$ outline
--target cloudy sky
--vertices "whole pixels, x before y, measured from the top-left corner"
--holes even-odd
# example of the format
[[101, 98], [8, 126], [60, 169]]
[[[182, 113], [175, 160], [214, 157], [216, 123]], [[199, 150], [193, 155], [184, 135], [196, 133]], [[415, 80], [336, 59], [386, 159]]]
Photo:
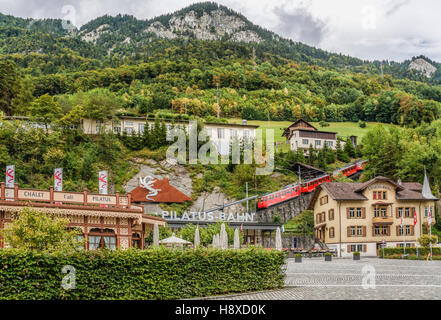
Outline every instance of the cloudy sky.
[[[386, 59], [400, 61], [422, 54], [441, 63], [441, 38], [440, 25], [441, 1], [435, 0], [285, 0], [272, 1], [264, 0], [219, 0], [218, 2], [241, 13], [254, 23], [288, 38], [328, 50], [366, 59]], [[41, 18], [65, 18], [79, 26], [96, 17], [106, 14], [115, 15], [119, 13], [133, 15], [140, 19], [146, 19], [177, 10], [197, 1], [186, 0], [48, 0], [0, 0], [0, 12], [22, 17]]]

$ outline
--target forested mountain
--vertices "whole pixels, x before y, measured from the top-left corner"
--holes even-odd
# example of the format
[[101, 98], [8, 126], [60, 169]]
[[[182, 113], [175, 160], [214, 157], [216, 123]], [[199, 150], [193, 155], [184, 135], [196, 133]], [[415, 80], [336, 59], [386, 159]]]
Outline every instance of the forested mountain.
[[[285, 39], [270, 31], [255, 25], [242, 15], [224, 6], [209, 2], [194, 4], [176, 12], [164, 15], [148, 20], [140, 20], [128, 15], [108, 16], [99, 17], [84, 25], [78, 30], [68, 22], [57, 19], [38, 20], [17, 18], [0, 14], [0, 53], [9, 55], [18, 54], [29, 54], [33, 57], [13, 57], [19, 64], [25, 68], [32, 64], [46, 63], [50, 66], [28, 71], [36, 74], [40, 71], [44, 74], [78, 70], [87, 70], [104, 67], [135, 63], [149, 59], [169, 47], [181, 46], [192, 40], [219, 41], [225, 44], [233, 42], [241, 45], [247, 53], [252, 51], [259, 56], [270, 54], [298, 62], [321, 66], [335, 70], [348, 70], [359, 73], [372, 74], [389, 74], [395, 78], [404, 78], [432, 83], [441, 83], [441, 65], [425, 57], [416, 57], [402, 63], [387, 61], [366, 61], [345, 55], [332, 53], [291, 40]], [[411, 64], [418, 58], [423, 59], [435, 68], [428, 77], [425, 70], [420, 71]], [[249, 55], [240, 58], [250, 59]], [[64, 58], [67, 62], [62, 66]], [[37, 57], [34, 53], [42, 55]]]

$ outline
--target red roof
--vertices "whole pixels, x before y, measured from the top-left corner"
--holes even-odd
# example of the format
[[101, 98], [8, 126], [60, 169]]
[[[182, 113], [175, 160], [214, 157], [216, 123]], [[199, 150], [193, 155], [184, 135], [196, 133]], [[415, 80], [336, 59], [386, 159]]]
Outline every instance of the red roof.
[[186, 195], [170, 185], [168, 178], [162, 180], [154, 179], [153, 188], [160, 190], [155, 197], [148, 197], [155, 200], [147, 200], [146, 197], [150, 191], [140, 185], [130, 192], [131, 196], [133, 202], [142, 202], [165, 203], [182, 203], [186, 201], [191, 201], [191, 198], [187, 197]]

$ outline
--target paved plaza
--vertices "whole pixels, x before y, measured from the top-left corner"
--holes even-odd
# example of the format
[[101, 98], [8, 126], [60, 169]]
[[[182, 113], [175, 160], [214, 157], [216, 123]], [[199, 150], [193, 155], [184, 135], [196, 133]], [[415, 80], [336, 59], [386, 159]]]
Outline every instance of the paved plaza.
[[293, 259], [287, 259], [286, 271], [285, 288], [278, 290], [216, 297], [212, 297], [208, 299], [249, 300], [301, 300], [305, 299], [312, 300], [334, 299], [341, 300], [352, 300], [369, 299], [374, 300], [429, 299], [441, 299], [441, 261], [384, 260], [376, 258], [363, 258], [359, 261], [354, 261], [350, 259], [335, 259], [330, 262], [326, 262], [322, 259], [303, 259], [303, 263], [295, 263]]

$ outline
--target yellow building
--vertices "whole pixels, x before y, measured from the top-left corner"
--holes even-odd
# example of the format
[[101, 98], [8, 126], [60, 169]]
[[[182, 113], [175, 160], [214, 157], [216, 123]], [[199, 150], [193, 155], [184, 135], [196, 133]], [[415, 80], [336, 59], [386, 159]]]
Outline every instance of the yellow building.
[[[315, 229], [315, 236], [316, 240], [326, 244], [330, 249], [335, 249], [340, 257], [350, 256], [353, 252], [357, 251], [366, 256], [376, 256], [378, 250], [384, 242], [386, 247], [414, 247], [417, 243], [417, 239], [423, 234], [423, 230], [428, 227], [428, 218], [430, 211], [434, 217], [436, 198], [432, 195], [426, 176], [424, 186], [419, 183], [397, 183], [390, 179], [383, 177], [377, 177], [365, 183], [326, 183], [320, 186], [315, 190], [307, 209], [314, 211]], [[404, 226], [401, 228], [401, 217], [403, 217]], [[436, 222], [433, 216], [432, 225]], [[413, 224], [416, 215], [416, 225]]]

